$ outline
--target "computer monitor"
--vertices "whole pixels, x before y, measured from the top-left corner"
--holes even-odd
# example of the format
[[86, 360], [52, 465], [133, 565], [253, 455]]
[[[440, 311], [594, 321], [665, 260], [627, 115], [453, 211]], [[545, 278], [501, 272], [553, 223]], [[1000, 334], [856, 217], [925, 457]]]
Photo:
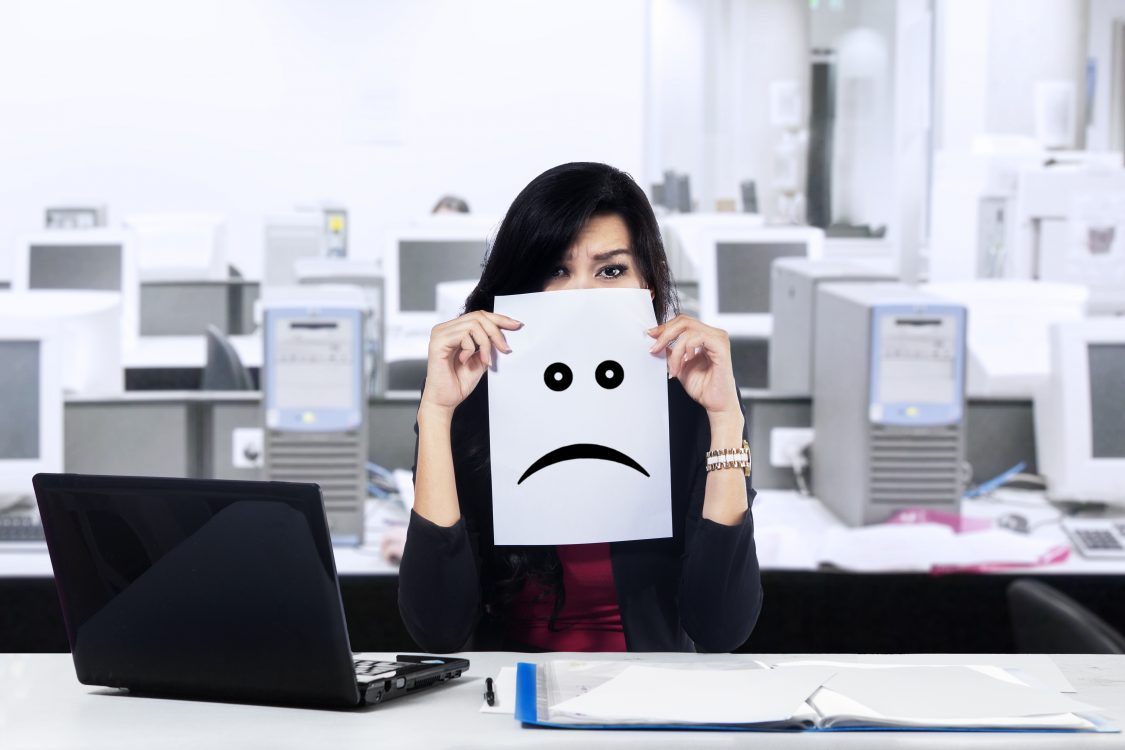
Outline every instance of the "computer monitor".
[[720, 214], [670, 217], [660, 224], [670, 268], [677, 282], [690, 298], [693, 287], [697, 287], [699, 316], [704, 323], [725, 329], [732, 336], [768, 338], [772, 328], [769, 312], [769, 286], [771, 282], [773, 262], [784, 257], [806, 257], [820, 259], [826, 234], [816, 227], [782, 226], [765, 226], [759, 216], [741, 214]]
[[384, 259], [387, 281], [387, 323], [390, 336], [428, 335], [430, 329], [439, 322], [438, 285], [443, 282], [479, 280], [494, 222], [474, 217], [436, 216], [408, 227], [393, 231], [389, 238]]
[[0, 295], [0, 321], [6, 321], [15, 331], [24, 325], [51, 325], [57, 328], [61, 363], [60, 374], [63, 390], [70, 394], [92, 396], [112, 395], [122, 392], [124, 378], [120, 296], [113, 292], [43, 291], [13, 292]]
[[63, 458], [63, 406], [61, 336], [58, 321], [28, 319], [0, 316], [0, 392], [0, 507], [8, 505], [13, 496], [31, 495], [32, 476], [38, 472], [62, 472]]
[[140, 281], [222, 280], [228, 277], [225, 235], [226, 222], [223, 216], [211, 214], [176, 213], [133, 214], [125, 219], [125, 226], [133, 231]]
[[139, 335], [139, 280], [131, 233], [117, 230], [74, 230], [66, 232], [48, 231], [25, 236], [17, 247], [12, 291], [60, 290], [115, 293], [120, 295], [122, 337], [126, 344], [135, 342]]
[[704, 322], [726, 330], [733, 336], [768, 338], [772, 329], [770, 310], [770, 287], [773, 262], [782, 258], [799, 257], [818, 258], [822, 255], [824, 236], [822, 229], [806, 227], [749, 227], [738, 229], [717, 227], [709, 235], [699, 254], [699, 312]]
[[1081, 321], [1058, 323], [1051, 327], [1051, 376], [1046, 387], [1036, 396], [1034, 409], [1038, 467], [1047, 479], [1047, 494], [1050, 499], [1060, 501], [1099, 502], [1125, 506], [1125, 318], [1094, 318]]

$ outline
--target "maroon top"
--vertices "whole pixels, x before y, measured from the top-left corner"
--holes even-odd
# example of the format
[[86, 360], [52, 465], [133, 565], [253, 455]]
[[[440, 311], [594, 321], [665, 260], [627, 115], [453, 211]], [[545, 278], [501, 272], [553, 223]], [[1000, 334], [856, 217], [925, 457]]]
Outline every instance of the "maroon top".
[[573, 652], [625, 652], [627, 648], [611, 563], [609, 543], [560, 545], [556, 548], [561, 564], [565, 598], [564, 605], [555, 621], [555, 631], [547, 628], [555, 601], [554, 593], [530, 579], [509, 606], [507, 636], [510, 641], [546, 651]]

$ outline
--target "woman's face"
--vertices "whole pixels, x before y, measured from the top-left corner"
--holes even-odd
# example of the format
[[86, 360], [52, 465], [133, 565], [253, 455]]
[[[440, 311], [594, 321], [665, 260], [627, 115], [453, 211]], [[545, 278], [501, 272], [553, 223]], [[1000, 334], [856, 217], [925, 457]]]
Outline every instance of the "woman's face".
[[608, 288], [647, 288], [647, 284], [637, 268], [627, 225], [621, 217], [614, 214], [593, 217], [583, 229], [550, 274], [544, 286], [544, 291]]

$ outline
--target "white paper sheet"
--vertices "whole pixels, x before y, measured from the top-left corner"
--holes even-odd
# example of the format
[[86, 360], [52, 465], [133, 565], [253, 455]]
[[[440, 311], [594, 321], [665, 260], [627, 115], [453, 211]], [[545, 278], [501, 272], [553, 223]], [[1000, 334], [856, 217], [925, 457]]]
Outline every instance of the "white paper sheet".
[[1076, 693], [1075, 688], [1049, 656], [1042, 654], [989, 654], [986, 663], [978, 656], [959, 654], [911, 654], [909, 663], [901, 663], [899, 655], [865, 655], [862, 661], [846, 661], [826, 659], [807, 659], [777, 662], [775, 666], [781, 667], [804, 666], [821, 666], [834, 668], [877, 669], [897, 668], [907, 666], [970, 666], [976, 668], [986, 667], [1001, 669], [1025, 684], [1064, 693]]
[[618, 676], [584, 694], [551, 707], [552, 714], [560, 713], [613, 723], [646, 722], [650, 723], [743, 724], [785, 721], [803, 709], [805, 701], [834, 674], [832, 669], [817, 667], [795, 667], [782, 670], [696, 670], [688, 671], [631, 665]]
[[480, 709], [482, 713], [514, 714], [516, 694], [517, 668], [513, 666], [501, 668], [498, 674], [494, 679], [494, 702], [491, 706], [484, 700]]
[[502, 545], [541, 545], [591, 543], [667, 537], [672, 536], [666, 363], [664, 357], [648, 353], [653, 340], [645, 332], [657, 324], [648, 290], [561, 290], [495, 298], [495, 311], [525, 323], [521, 330], [506, 332], [511, 354], [496, 353], [488, 384], [495, 543]]
[[848, 570], [865, 571], [905, 570], [928, 571], [935, 566], [945, 565], [964, 566], [992, 564], [1011, 564], [1032, 565], [1049, 553], [1059, 543], [1053, 539], [1036, 537], [1001, 529], [997, 529], [956, 534], [947, 526], [935, 523], [881, 524], [866, 527], [830, 530], [824, 537], [817, 556], [820, 560]]
[[1097, 711], [1094, 707], [1053, 691], [1030, 687], [994, 677], [969, 667], [904, 667], [896, 669], [841, 669], [825, 684], [826, 688], [845, 696], [885, 716], [942, 723], [947, 720], [977, 720], [998, 717], [1020, 717]]

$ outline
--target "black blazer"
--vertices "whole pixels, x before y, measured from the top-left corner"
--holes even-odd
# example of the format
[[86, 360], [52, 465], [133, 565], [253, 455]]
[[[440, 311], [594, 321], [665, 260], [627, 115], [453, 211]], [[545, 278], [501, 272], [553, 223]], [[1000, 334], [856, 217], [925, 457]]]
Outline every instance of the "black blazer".
[[[728, 652], [743, 644], [753, 630], [761, 607], [762, 595], [750, 507], [739, 525], [727, 526], [701, 518], [705, 486], [705, 453], [710, 447], [709, 423], [704, 410], [688, 396], [678, 380], [668, 380], [673, 526], [672, 538], [611, 543], [611, 561], [627, 646], [630, 651], [691, 651]], [[494, 558], [490, 472], [486, 456], [465, 455], [471, 436], [487, 429], [487, 384], [482, 382], [454, 413], [452, 433], [456, 482], [462, 517], [452, 527], [441, 527], [412, 512], [400, 570], [398, 606], [408, 630], [423, 650], [438, 652], [466, 650], [505, 650], [503, 614], [485, 606], [495, 581], [501, 576]], [[748, 500], [756, 496], [747, 477]]]

